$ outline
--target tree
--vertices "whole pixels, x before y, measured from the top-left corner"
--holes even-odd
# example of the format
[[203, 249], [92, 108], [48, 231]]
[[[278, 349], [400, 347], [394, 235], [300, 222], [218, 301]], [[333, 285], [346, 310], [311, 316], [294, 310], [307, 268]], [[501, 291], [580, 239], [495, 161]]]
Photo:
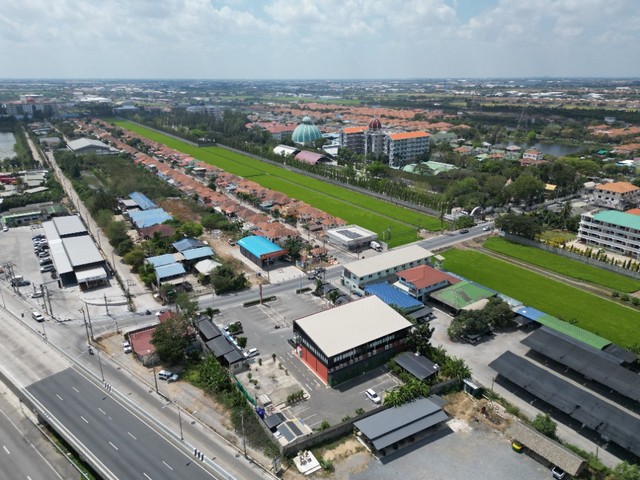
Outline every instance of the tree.
[[528, 207], [535, 202], [534, 201], [540, 197], [544, 191], [545, 185], [540, 179], [536, 178], [529, 174], [526, 173], [521, 175], [510, 185], [507, 188], [508, 193], [514, 200], [525, 203]]
[[192, 300], [186, 292], [180, 292], [176, 294], [175, 303], [180, 310], [186, 318], [191, 318], [197, 311], [199, 306], [197, 300]]
[[640, 466], [623, 461], [617, 465], [611, 475], [607, 476], [607, 480], [640, 480]]
[[488, 324], [497, 329], [509, 327], [513, 324], [514, 313], [506, 302], [496, 297], [492, 297], [481, 312]]
[[535, 239], [536, 236], [542, 232], [542, 228], [538, 221], [534, 216], [526, 215], [520, 215], [512, 213], [508, 213], [499, 217], [495, 221], [495, 226], [500, 229], [508, 233], [530, 239]]
[[118, 221], [109, 223], [107, 230], [107, 236], [111, 245], [115, 247], [121, 243], [129, 238], [127, 232], [127, 227], [124, 221]]
[[243, 349], [246, 347], [248, 339], [246, 338], [248, 337], [241, 336], [239, 338], [238, 336], [236, 340], [238, 345], [241, 349]]
[[434, 328], [425, 323], [417, 326], [412, 330], [407, 339], [407, 346], [413, 351], [419, 353], [424, 356], [429, 356], [431, 349], [431, 345], [430, 341], [434, 331]]
[[166, 321], [158, 325], [153, 333], [151, 341], [155, 348], [159, 358], [163, 362], [172, 365], [181, 362], [184, 358], [187, 346], [189, 345], [189, 323], [183, 315], [173, 315]]
[[538, 414], [532, 422], [532, 426], [541, 433], [550, 438], [555, 439], [556, 435], [557, 424], [551, 418], [548, 414]]
[[387, 170], [385, 166], [381, 163], [379, 162], [375, 162], [366, 166], [366, 170], [370, 176], [375, 177], [383, 177], [387, 176]]

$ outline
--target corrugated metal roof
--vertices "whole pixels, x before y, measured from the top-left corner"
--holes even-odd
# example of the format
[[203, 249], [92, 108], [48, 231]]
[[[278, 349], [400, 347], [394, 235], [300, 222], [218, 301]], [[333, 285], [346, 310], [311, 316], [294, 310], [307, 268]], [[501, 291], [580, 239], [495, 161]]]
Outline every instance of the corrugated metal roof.
[[380, 450], [408, 437], [449, 419], [441, 407], [428, 398], [420, 398], [399, 407], [390, 408], [354, 423], [355, 427], [371, 441], [376, 449]]
[[422, 355], [417, 355], [411, 352], [404, 352], [397, 356], [394, 360], [399, 366], [421, 381], [430, 377], [433, 375], [438, 373], [439, 369], [438, 365]]
[[593, 217], [595, 220], [640, 231], [640, 216], [613, 210], [603, 211], [596, 213]]
[[160, 280], [180, 275], [184, 275], [186, 272], [182, 264], [176, 263], [160, 266], [155, 268], [156, 277]]
[[238, 245], [247, 250], [253, 255], [259, 258], [263, 255], [279, 252], [283, 250], [280, 246], [263, 237], [257, 236], [250, 236], [240, 239], [237, 243]]
[[157, 207], [156, 209], [137, 211], [133, 211], [129, 213], [130, 218], [135, 224], [137, 228], [143, 228], [163, 223], [168, 220], [172, 220], [172, 216], [162, 209]]
[[159, 256], [150, 257], [146, 259], [147, 262], [155, 267], [171, 264], [177, 262], [172, 254], [157, 255]]
[[467, 281], [463, 281], [455, 285], [430, 293], [429, 296], [455, 309], [460, 310], [481, 300], [494, 296], [497, 293], [485, 287]]
[[564, 321], [545, 313], [537, 318], [536, 321], [552, 329], [565, 334], [597, 349], [600, 350], [609, 345], [611, 341], [580, 328], [573, 324]]
[[86, 138], [79, 138], [81, 139], [72, 140], [67, 143], [67, 147], [72, 151], [76, 152], [84, 149], [88, 147], [99, 148], [107, 150], [111, 148], [103, 142], [97, 140]]
[[63, 238], [62, 243], [71, 264], [75, 268], [96, 263], [104, 262], [103, 258], [90, 236], [86, 235], [82, 235], [82, 236]]
[[423, 306], [423, 304], [415, 298], [410, 296], [387, 283], [378, 283], [376, 284], [372, 284], [365, 287], [365, 292], [376, 296], [386, 303], [388, 305], [394, 305], [403, 310], [417, 309]]
[[181, 252], [184, 256], [185, 260], [189, 261], [191, 260], [205, 258], [213, 256], [213, 252], [211, 248], [207, 246], [203, 246], [205, 247], [194, 248]]
[[86, 228], [79, 217], [75, 215], [70, 216], [54, 217], [52, 221], [60, 237], [63, 237], [71, 235], [87, 232]]
[[156, 204], [153, 202], [145, 195], [140, 192], [133, 192], [129, 194], [129, 198], [133, 200], [142, 210], [148, 210], [156, 208]]
[[187, 250], [204, 246], [204, 244], [202, 241], [192, 238], [185, 238], [173, 243], [172, 246], [181, 253]]
[[331, 357], [390, 334], [410, 328], [412, 324], [392, 308], [388, 306], [376, 296], [372, 296], [295, 320], [295, 324], [306, 333], [327, 357]]

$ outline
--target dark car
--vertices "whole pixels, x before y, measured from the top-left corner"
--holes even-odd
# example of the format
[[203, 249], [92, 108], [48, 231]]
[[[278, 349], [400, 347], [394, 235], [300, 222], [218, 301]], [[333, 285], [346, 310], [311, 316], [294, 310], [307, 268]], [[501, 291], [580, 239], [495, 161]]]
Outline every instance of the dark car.
[[469, 233], [469, 230], [467, 229], [462, 229], [458, 232], [461, 234], [464, 234]]

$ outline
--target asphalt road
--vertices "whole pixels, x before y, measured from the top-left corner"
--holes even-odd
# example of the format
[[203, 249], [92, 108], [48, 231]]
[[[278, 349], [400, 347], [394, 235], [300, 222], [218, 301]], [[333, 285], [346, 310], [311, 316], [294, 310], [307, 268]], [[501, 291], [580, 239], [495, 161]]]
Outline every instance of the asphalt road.
[[169, 480], [178, 478], [207, 479], [215, 478], [208, 473], [193, 459], [172, 446], [168, 441], [105, 393], [72, 369], [68, 369], [31, 385], [27, 389], [81, 444], [85, 445], [114, 476], [121, 479], [134, 478], [160, 480], [164, 479]]
[[[40, 433], [21, 413], [17, 413], [12, 405], [8, 402], [4, 396], [0, 396], [0, 462], [2, 473], [2, 478], [8, 480], [22, 480], [26, 479], [37, 480], [43, 480], [64, 479], [31, 441], [36, 442], [43, 439]], [[70, 465], [66, 470], [65, 474], [73, 474]], [[62, 455], [58, 455], [58, 460], [63, 460]], [[56, 465], [57, 469], [60, 469], [60, 465]]]

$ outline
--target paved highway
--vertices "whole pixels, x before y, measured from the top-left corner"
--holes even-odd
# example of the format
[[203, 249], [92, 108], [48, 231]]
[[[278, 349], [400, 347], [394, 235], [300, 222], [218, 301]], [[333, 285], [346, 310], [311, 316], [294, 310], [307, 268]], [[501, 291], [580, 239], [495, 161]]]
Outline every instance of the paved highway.
[[213, 477], [207, 472], [193, 459], [174, 447], [163, 437], [129, 411], [125, 409], [102, 390], [71, 368], [30, 385], [27, 389], [80, 443], [86, 446], [115, 477], [123, 479], [132, 478], [155, 480], [183, 478], [209, 480]]
[[[3, 479], [10, 480], [47, 480], [71, 478], [70, 475], [79, 476], [78, 471], [74, 472], [69, 465], [60, 465], [60, 461], [66, 462], [62, 455], [56, 453], [55, 467], [39, 452], [38, 448], [42, 448], [48, 451], [54, 450], [52, 446], [48, 445], [37, 428], [26, 419], [23, 414], [16, 410], [15, 406], [8, 402], [4, 392], [0, 399], [0, 462]], [[62, 470], [66, 477], [59, 474], [56, 470]]]

